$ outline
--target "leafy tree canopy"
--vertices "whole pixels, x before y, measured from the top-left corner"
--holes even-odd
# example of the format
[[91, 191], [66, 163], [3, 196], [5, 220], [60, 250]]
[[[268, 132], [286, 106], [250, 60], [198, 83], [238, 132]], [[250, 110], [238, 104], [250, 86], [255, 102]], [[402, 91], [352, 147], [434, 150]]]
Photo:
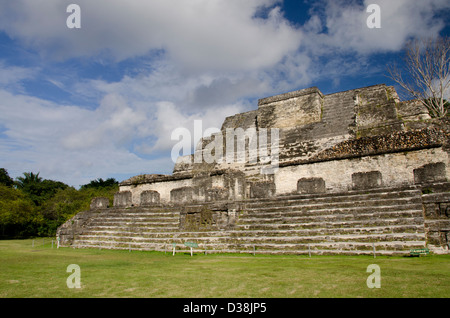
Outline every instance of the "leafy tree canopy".
[[9, 175], [6, 169], [2, 168], [0, 168], [0, 184], [2, 184], [8, 187], [12, 187], [14, 185], [14, 181], [13, 180]]
[[39, 177], [39, 173], [35, 174], [33, 172], [23, 173], [24, 177], [17, 177], [15, 184], [17, 188], [21, 190], [28, 195], [31, 200], [38, 206], [39, 206], [45, 201], [54, 196], [59, 189], [65, 189], [69, 186], [59, 181], [43, 179]]
[[81, 189], [98, 188], [105, 188], [114, 187], [119, 184], [118, 183], [114, 178], [109, 178], [105, 180], [102, 179], [102, 178], [98, 178], [100, 179], [93, 180], [89, 183], [81, 186]]

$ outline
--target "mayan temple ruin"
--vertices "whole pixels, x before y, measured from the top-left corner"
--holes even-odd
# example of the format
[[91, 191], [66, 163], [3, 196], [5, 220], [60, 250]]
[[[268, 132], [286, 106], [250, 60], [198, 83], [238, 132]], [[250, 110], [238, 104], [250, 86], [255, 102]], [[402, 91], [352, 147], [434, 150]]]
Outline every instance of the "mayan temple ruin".
[[192, 242], [197, 244], [196, 251], [204, 253], [371, 254], [375, 251], [380, 255], [407, 255], [410, 249], [427, 247], [434, 253], [448, 253], [450, 236], [449, 127], [447, 119], [433, 119], [419, 101], [400, 101], [394, 88], [383, 84], [325, 95], [315, 87], [259, 99], [257, 109], [225, 118], [221, 131], [201, 140], [192, 155], [179, 157], [171, 175], [149, 174], [136, 176], [122, 182], [111, 208], [107, 198], [97, 198], [92, 201], [90, 210], [79, 213], [60, 227], [57, 233], [61, 246], [120, 249], [171, 251], [174, 244], [177, 251], [189, 250], [183, 243]]

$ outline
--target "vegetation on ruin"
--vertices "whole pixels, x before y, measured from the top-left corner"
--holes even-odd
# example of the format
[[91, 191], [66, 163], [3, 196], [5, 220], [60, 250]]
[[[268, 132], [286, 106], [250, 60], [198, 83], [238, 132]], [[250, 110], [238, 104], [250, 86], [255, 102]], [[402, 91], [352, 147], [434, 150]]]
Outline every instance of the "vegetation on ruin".
[[54, 236], [58, 227], [77, 213], [84, 210], [88, 210], [91, 200], [95, 197], [101, 196], [108, 197], [112, 201], [114, 193], [118, 191], [118, 182], [112, 178], [106, 180], [100, 179], [94, 180], [78, 189], [69, 186], [59, 181], [47, 180], [32, 172], [27, 172], [14, 180], [10, 178], [6, 169], [0, 168], [0, 238], [19, 238], [41, 236]]
[[[0, 256], [2, 263], [0, 274], [0, 298], [33, 298], [37, 297], [76, 298], [133, 297], [200, 298], [297, 298], [301, 297], [314, 298], [446, 298], [450, 297], [450, 255], [433, 255], [417, 257], [359, 256], [298, 256], [290, 255], [212, 254], [195, 253], [192, 258], [189, 253], [178, 253], [174, 256], [169, 252], [149, 252], [121, 250], [56, 248], [56, 243], [52, 248], [51, 239], [39, 239], [31, 240], [0, 240]], [[80, 268], [81, 288], [68, 289], [66, 281], [71, 273], [66, 270], [70, 264], [77, 264]], [[380, 267], [380, 288], [368, 288], [367, 281], [371, 273], [366, 270], [371, 263]]]

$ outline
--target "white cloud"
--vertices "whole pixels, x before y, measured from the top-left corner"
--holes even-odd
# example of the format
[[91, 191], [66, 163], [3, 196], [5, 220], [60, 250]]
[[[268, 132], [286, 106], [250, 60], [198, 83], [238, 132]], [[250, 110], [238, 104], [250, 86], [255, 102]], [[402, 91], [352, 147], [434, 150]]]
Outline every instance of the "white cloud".
[[156, 158], [144, 160], [124, 147], [123, 139], [133, 139], [133, 133], [127, 127], [135, 129], [136, 125], [142, 124], [143, 120], [136, 112], [123, 104], [123, 100], [115, 96], [107, 96], [98, 109], [93, 111], [83, 109], [76, 106], [63, 106], [43, 100], [22, 95], [15, 95], [0, 89], [0, 125], [2, 129], [0, 148], [0, 163], [9, 170], [11, 176], [17, 176], [28, 171], [41, 172], [42, 177], [61, 181], [77, 186], [88, 182], [99, 177], [107, 177], [113, 174], [133, 175], [133, 171], [148, 172], [151, 168], [159, 171], [170, 172], [172, 167], [167, 163], [167, 159]]
[[273, 5], [277, 0], [223, 0], [217, 1], [195, 0], [155, 0], [151, 1], [131, 0], [127, 1], [117, 0], [100, 1], [80, 0], [76, 2], [81, 8], [81, 29], [67, 29], [65, 19], [69, 15], [65, 10], [70, 1], [27, 0], [16, 0], [12, 2], [1, 2], [0, 7], [0, 29], [4, 30], [12, 37], [17, 38], [44, 55], [60, 59], [82, 56], [93, 56], [103, 53], [117, 60], [144, 55], [153, 50], [163, 50], [181, 67], [196, 72], [210, 70], [247, 70], [273, 66], [289, 51], [296, 50], [300, 42], [300, 33], [289, 25], [281, 16], [278, 8], [274, 8], [265, 20], [253, 17], [259, 8]]
[[[376, 1], [366, 0], [362, 4], [351, 1], [337, 1], [325, 0], [318, 3], [311, 18], [305, 26], [305, 35], [304, 40], [310, 48], [320, 54], [343, 52], [356, 52], [362, 54], [367, 54], [400, 50], [408, 39], [412, 37], [424, 37], [436, 35], [445, 24], [444, 20], [435, 18], [435, 14], [444, 9], [450, 8], [450, 2], [442, 0], [432, 0], [428, 1], [414, 0], [380, 0]], [[366, 22], [371, 13], [366, 12], [366, 7], [375, 2], [380, 8], [381, 28], [369, 28]]]

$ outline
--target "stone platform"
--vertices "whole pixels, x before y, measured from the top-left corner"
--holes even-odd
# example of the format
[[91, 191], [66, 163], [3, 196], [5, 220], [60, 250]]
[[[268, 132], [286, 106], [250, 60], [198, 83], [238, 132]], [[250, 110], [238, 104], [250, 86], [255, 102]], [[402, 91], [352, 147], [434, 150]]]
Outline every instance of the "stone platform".
[[[432, 119], [417, 100], [400, 102], [393, 86], [376, 85], [337, 93], [324, 95], [315, 87], [259, 99], [258, 109], [225, 118], [220, 132], [200, 140], [194, 154], [177, 158], [172, 175], [148, 174], [133, 177], [120, 183], [120, 189], [114, 199], [114, 207], [106, 209], [104, 200], [99, 199], [92, 203], [91, 210], [80, 213], [60, 227], [57, 233], [63, 246], [168, 251], [175, 242], [182, 251], [185, 242], [197, 243], [201, 252], [319, 254], [372, 254], [374, 249], [377, 254], [391, 255], [408, 253], [409, 249], [427, 247], [438, 254], [448, 252], [450, 187], [449, 146], [450, 126], [447, 118]], [[232, 139], [233, 160], [229, 161], [228, 143]], [[245, 147], [235, 153], [235, 145], [240, 139]], [[197, 160], [214, 153], [215, 161]]]
[[79, 248], [95, 248], [170, 251], [174, 242], [178, 244], [178, 251], [189, 251], [183, 246], [183, 242], [196, 242], [199, 246], [196, 252], [209, 253], [320, 254], [373, 254], [374, 247], [377, 255], [407, 255], [410, 249], [432, 246], [436, 252], [441, 253], [447, 251], [445, 234], [450, 230], [450, 221], [447, 209], [450, 199], [450, 184], [439, 183], [425, 187], [383, 188], [316, 195], [292, 195], [268, 199], [255, 199], [231, 202], [224, 201], [207, 204], [177, 205], [165, 205], [144, 207], [95, 209], [76, 216], [72, 227], [60, 228], [61, 246], [69, 245]]

